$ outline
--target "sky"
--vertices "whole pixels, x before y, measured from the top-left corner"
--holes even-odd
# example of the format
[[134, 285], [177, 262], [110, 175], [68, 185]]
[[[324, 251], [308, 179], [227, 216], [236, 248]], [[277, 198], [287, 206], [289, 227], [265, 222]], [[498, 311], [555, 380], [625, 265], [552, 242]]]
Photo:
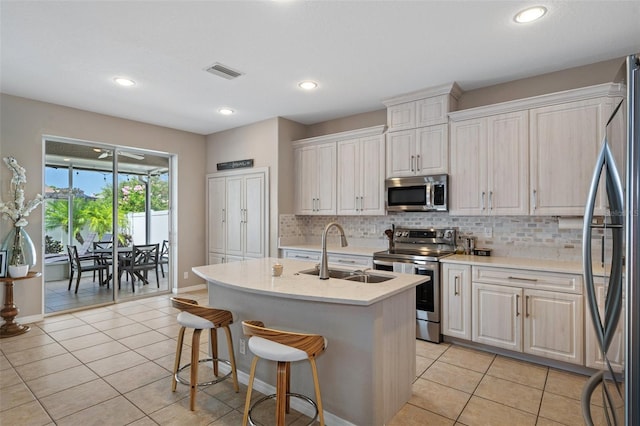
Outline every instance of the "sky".
[[[75, 170], [73, 178], [74, 181], [73, 186], [82, 190], [88, 195], [94, 195], [100, 193], [101, 189], [111, 183], [112, 179], [112, 174], [93, 171]], [[56, 169], [47, 167], [45, 171], [45, 185], [50, 186], [54, 186], [58, 188], [68, 188], [68, 170], [61, 168]]]

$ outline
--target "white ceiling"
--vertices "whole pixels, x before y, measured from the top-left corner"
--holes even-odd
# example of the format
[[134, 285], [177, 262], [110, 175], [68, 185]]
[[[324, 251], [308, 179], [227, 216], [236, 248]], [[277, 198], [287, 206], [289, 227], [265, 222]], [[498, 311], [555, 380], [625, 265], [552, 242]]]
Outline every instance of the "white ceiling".
[[[0, 91], [9, 94], [203, 134], [208, 134], [278, 116], [308, 124], [384, 108], [380, 100], [400, 94], [455, 81], [466, 90], [624, 56], [640, 51], [640, 1], [300, 1], [14, 1], [0, 0]], [[517, 26], [511, 18], [519, 9], [531, 4], [544, 4], [550, 12], [538, 23]], [[217, 61], [246, 74], [234, 80], [226, 80], [203, 71]], [[315, 79], [321, 86], [314, 92], [302, 92], [296, 85], [302, 79]], [[130, 76], [138, 85], [127, 89], [112, 84], [115, 75]], [[221, 116], [215, 111], [225, 105], [238, 111], [234, 116]]]

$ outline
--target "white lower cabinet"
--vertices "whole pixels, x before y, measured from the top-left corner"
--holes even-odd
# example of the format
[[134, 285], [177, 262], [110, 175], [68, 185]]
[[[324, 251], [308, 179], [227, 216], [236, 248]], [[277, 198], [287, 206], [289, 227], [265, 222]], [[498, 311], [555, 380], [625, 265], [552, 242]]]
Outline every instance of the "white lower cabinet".
[[467, 340], [471, 340], [471, 265], [444, 264], [442, 270], [442, 334]]
[[536, 271], [532, 270], [491, 267], [449, 263], [444, 263], [442, 267], [442, 334], [483, 344], [575, 364], [584, 364], [584, 302], [582, 292], [582, 279], [580, 275]]

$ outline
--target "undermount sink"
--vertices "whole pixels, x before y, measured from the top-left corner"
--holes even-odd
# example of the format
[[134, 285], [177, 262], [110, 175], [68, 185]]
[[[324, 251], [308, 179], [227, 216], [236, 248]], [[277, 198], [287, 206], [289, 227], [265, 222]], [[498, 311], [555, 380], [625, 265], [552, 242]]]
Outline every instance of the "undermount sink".
[[[372, 274], [368, 272], [343, 270], [339, 269], [329, 269], [329, 278], [341, 279], [365, 283], [381, 283], [392, 279], [395, 277]], [[320, 271], [316, 268], [312, 269], [300, 271], [301, 274], [312, 275], [318, 276]]]

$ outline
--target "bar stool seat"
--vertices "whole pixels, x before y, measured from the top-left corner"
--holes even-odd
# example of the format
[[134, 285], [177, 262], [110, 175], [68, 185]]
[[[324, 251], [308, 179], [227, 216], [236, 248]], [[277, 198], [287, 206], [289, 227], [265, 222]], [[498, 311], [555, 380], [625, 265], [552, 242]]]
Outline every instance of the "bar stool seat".
[[[243, 419], [243, 426], [256, 424], [252, 418], [252, 409], [269, 399], [276, 398], [276, 425], [281, 426], [285, 425], [285, 414], [289, 413], [290, 403], [290, 397], [295, 397], [305, 401], [314, 407], [316, 414], [308, 425], [312, 425], [319, 416], [320, 425], [324, 426], [324, 418], [315, 357], [324, 351], [327, 346], [327, 341], [323, 336], [282, 330], [273, 328], [266, 328], [261, 321], [243, 321], [243, 333], [249, 337], [248, 346], [254, 357], [252, 362], [248, 386]], [[276, 394], [265, 396], [251, 405], [251, 395], [257, 362], [261, 358], [277, 362], [277, 373]], [[308, 360], [311, 366], [317, 403], [304, 395], [290, 392], [290, 362]]]
[[[239, 392], [239, 388], [231, 333], [229, 327], [233, 322], [233, 316], [230, 311], [198, 305], [197, 301], [183, 298], [171, 297], [172, 307], [182, 310], [177, 317], [177, 322], [181, 326], [178, 337], [172, 382], [172, 391], [176, 392], [177, 382], [190, 386], [190, 410], [195, 410], [195, 397], [197, 388], [214, 384], [226, 380], [229, 376], [233, 377], [235, 392]], [[191, 362], [180, 367], [180, 362], [185, 332], [187, 328], [194, 329], [191, 348]], [[211, 358], [199, 359], [200, 334], [203, 330], [210, 330]], [[217, 340], [217, 331], [220, 327], [225, 330], [229, 355], [229, 360], [218, 359]], [[211, 361], [213, 365], [213, 374], [218, 378], [210, 381], [198, 382], [198, 364]], [[223, 376], [219, 377], [218, 366], [219, 361], [230, 366], [230, 372]], [[180, 373], [190, 367], [190, 377], [188, 381], [180, 377]]]

